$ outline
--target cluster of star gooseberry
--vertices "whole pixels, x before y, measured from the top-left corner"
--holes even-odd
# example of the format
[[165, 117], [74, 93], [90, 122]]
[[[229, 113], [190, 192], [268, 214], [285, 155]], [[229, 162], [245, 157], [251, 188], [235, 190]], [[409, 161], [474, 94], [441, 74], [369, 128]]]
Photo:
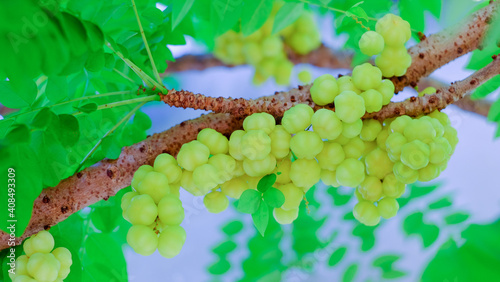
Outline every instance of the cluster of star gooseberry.
[[[242, 33], [231, 30], [217, 38], [214, 49], [214, 56], [226, 64], [235, 65], [249, 64], [255, 67], [254, 84], [261, 84], [269, 78], [273, 76], [277, 84], [288, 85], [293, 67], [293, 63], [288, 59], [285, 50], [285, 45], [291, 48], [295, 53], [304, 55], [319, 47], [321, 43], [320, 35], [311, 12], [305, 12], [292, 24], [275, 34], [272, 34], [272, 30], [275, 16], [282, 4], [275, 4], [271, 15], [261, 28], [250, 35], [245, 37]], [[305, 82], [309, 82], [303, 73], [299, 78]]]
[[8, 273], [13, 282], [57, 282], [62, 281], [69, 275], [72, 262], [72, 257], [71, 253], [67, 248], [61, 247], [54, 249], [54, 237], [47, 231], [43, 230], [24, 241], [23, 246], [24, 254], [19, 256], [16, 260], [14, 273]]
[[[343, 76], [337, 79], [328, 74], [317, 78], [310, 90], [313, 101], [318, 105], [335, 104], [335, 111], [320, 109], [315, 112], [311, 106], [299, 104], [285, 111], [281, 125], [277, 125], [274, 117], [266, 113], [255, 113], [245, 118], [242, 130], [235, 130], [229, 138], [211, 128], [201, 130], [196, 139], [183, 145], [176, 158], [168, 154], [162, 154], [157, 157], [153, 166], [143, 165], [135, 172], [131, 186], [135, 190], [124, 195], [122, 202], [124, 217], [133, 224], [127, 237], [129, 243], [139, 254], [148, 255], [157, 249], [167, 258], [177, 255], [185, 241], [185, 231], [179, 225], [185, 216], [179, 196], [180, 187], [195, 196], [204, 196], [204, 204], [209, 212], [216, 213], [224, 211], [229, 205], [228, 197], [238, 199], [246, 189], [256, 189], [260, 178], [270, 174], [276, 174], [276, 181], [273, 186], [281, 191], [286, 199], [282, 206], [273, 210], [274, 217], [279, 224], [290, 224], [297, 218], [299, 206], [306, 192], [319, 181], [335, 187], [345, 186], [354, 188], [358, 201], [353, 210], [354, 217], [365, 225], [377, 225], [381, 218], [392, 218], [400, 208], [396, 199], [404, 193], [407, 184], [435, 179], [445, 169], [458, 141], [456, 132], [445, 113], [435, 111], [428, 115], [414, 118], [407, 116], [387, 119], [383, 122], [372, 119], [362, 120], [364, 113], [378, 111], [391, 100], [394, 94], [394, 85], [390, 80], [382, 79], [382, 70], [367, 63], [354, 68], [352, 76]], [[392, 36], [409, 40], [406, 31], [396, 26], [407, 26], [398, 16], [390, 15], [378, 21], [383, 26], [377, 29], [384, 42], [393, 44]], [[361, 50], [371, 49], [380, 42], [378, 37], [364, 37], [360, 40]], [[385, 25], [392, 25], [397, 32], [385, 32]], [[383, 45], [383, 50], [388, 50], [395, 45]]]

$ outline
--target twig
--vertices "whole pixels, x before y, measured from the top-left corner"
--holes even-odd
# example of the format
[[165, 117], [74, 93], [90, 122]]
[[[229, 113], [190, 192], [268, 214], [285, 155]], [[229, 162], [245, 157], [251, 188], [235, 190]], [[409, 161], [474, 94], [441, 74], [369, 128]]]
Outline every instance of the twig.
[[[295, 53], [290, 47], [285, 45], [285, 50], [290, 61], [295, 64], [310, 64], [319, 67], [338, 69], [350, 69], [353, 55], [352, 52], [336, 50], [332, 50], [324, 45], [322, 45], [318, 48], [305, 55]], [[168, 67], [162, 75], [164, 76], [170, 73], [192, 70], [204, 70], [213, 67], [221, 66], [228, 67], [235, 67], [235, 65], [228, 65], [224, 63], [210, 54], [205, 54], [201, 55], [185, 55], [179, 58], [177, 58], [175, 62], [169, 62]]]
[[379, 120], [384, 120], [393, 116], [402, 115], [416, 116], [445, 108], [447, 106], [459, 100], [486, 81], [492, 77], [500, 73], [500, 56], [495, 56], [492, 62], [483, 68], [477, 71], [465, 79], [452, 84], [451, 86], [437, 90], [436, 94], [430, 95], [425, 95], [422, 97], [412, 97], [402, 102], [395, 103], [391, 103], [381, 109], [381, 111], [374, 113], [366, 114], [363, 118], [373, 118]]
[[[486, 117], [488, 116], [488, 113], [492, 105], [492, 102], [485, 100], [472, 100], [470, 95], [466, 95], [461, 99], [452, 104], [465, 111], [467, 111]], [[419, 89], [424, 89], [428, 87], [441, 88], [445, 88], [446, 84], [442, 82], [432, 78], [425, 78], [419, 81]]]

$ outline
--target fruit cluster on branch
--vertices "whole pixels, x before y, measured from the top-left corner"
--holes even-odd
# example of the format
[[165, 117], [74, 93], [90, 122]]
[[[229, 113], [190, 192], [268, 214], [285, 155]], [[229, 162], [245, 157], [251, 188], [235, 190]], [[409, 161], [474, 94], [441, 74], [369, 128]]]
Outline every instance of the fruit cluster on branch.
[[[227, 113], [212, 113], [193, 120], [186, 121], [166, 131], [152, 136], [140, 143], [124, 148], [118, 160], [104, 160], [64, 180], [56, 187], [44, 189], [34, 203], [32, 218], [23, 236], [16, 240], [17, 245], [27, 237], [51, 226], [65, 219], [71, 214], [102, 199], [106, 199], [130, 184], [134, 171], [143, 164], [152, 164], [156, 156], [166, 152], [175, 156], [183, 143], [194, 140], [201, 129], [210, 127], [226, 135], [242, 127], [242, 116], [233, 116]], [[409, 49], [413, 62], [404, 77], [392, 78], [398, 92], [408, 85], [415, 86], [420, 78], [428, 75], [441, 66], [477, 48], [482, 40], [493, 13], [500, 6], [499, 2], [495, 2], [478, 11], [458, 26], [458, 30], [450, 29], [428, 37], [420, 43]], [[440, 108], [463, 97], [466, 91], [472, 90], [493, 75], [499, 73], [500, 59], [497, 58], [486, 68], [477, 72], [468, 78], [435, 95], [428, 95], [419, 100], [403, 102], [394, 106], [390, 104], [381, 110], [382, 114], [375, 113], [370, 117], [395, 116], [396, 112], [415, 115], [432, 110], [425, 103], [437, 98], [436, 108]], [[287, 109], [297, 103], [312, 103], [309, 93], [309, 85], [304, 87], [270, 96], [260, 98], [248, 103], [255, 103], [254, 109], [269, 112], [278, 117]], [[9, 234], [0, 231], [0, 249], [8, 248]], [[177, 102], [173, 96], [166, 100], [187, 107], [195, 108], [178, 95]], [[223, 112], [238, 113], [237, 107], [233, 106], [228, 107], [222, 106]], [[246, 115], [252, 112], [244, 108], [243, 114]], [[273, 111], [264, 110], [269, 106]], [[212, 108], [218, 108], [215, 103]], [[283, 108], [278, 110], [278, 105]]]

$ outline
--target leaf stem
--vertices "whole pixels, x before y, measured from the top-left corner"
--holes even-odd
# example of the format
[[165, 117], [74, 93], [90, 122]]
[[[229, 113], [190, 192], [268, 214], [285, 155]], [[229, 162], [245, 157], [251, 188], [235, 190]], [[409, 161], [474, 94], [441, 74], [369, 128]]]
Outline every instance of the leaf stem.
[[144, 101], [138, 105], [133, 109], [126, 115], [116, 124], [108, 131], [104, 134], [96, 144], [90, 151], [83, 159], [76, 170], [75, 173], [79, 171], [87, 159], [95, 152], [102, 142], [104, 138], [105, 138], [114, 132], [120, 125], [129, 120], [132, 115], [149, 101]]
[[[337, 12], [347, 15], [347, 11], [346, 11], [336, 8], [331, 7], [327, 5], [322, 5], [315, 3], [311, 3], [310, 1], [304, 0], [299, 0], [302, 2], [311, 5], [313, 5], [324, 8]], [[376, 21], [379, 20], [373, 17], [365, 17], [368, 19], [374, 21]]]
[[122, 72], [118, 70], [115, 68], [113, 68], [113, 72], [114, 71], [121, 76], [127, 80], [133, 83], [134, 84], [136, 84], [136, 82], [132, 79]]
[[143, 80], [149, 88], [153, 88], [153, 86], [157, 86], [155, 87], [165, 95], [168, 91], [164, 88], [162, 84], [160, 84], [153, 79], [141, 69], [130, 60], [124, 57], [122, 53], [118, 51], [114, 50], [114, 49], [108, 41], [106, 45], [121, 59]]
[[[159, 95], [154, 94], [149, 96], [133, 99], [115, 102], [97, 106], [97, 110], [108, 109], [120, 106], [136, 103], [141, 102], [145, 102], [145, 103], [159, 99]], [[78, 111], [72, 114], [76, 116], [80, 115], [85, 113], [81, 111], [80, 111]]]
[[[94, 95], [90, 96], [86, 96], [73, 99], [55, 104], [47, 106], [46, 107], [47, 108], [51, 108], [63, 105], [77, 101], [86, 100], [90, 100], [96, 98], [100, 98], [104, 97], [120, 95], [133, 94], [136, 92], [134, 91], [121, 91], [117, 92], [112, 92]], [[40, 111], [41, 109], [45, 107], [41, 107], [36, 109], [35, 109], [25, 112], [12, 116], [10, 116], [4, 119], [5, 120], [15, 119], [21, 116], [32, 113]]]
[[142, 26], [135, 2], [134, 0], [131, 0], [138, 24], [141, 35], [149, 58], [150, 59], [154, 75], [156, 79], [159, 84], [162, 84], [162, 81], [157, 69], [151, 52], [145, 34], [144, 30]]

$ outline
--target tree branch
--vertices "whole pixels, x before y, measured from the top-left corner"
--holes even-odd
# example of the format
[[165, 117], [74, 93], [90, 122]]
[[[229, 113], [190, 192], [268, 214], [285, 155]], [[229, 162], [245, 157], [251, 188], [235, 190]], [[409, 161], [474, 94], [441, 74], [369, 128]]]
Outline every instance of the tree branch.
[[[322, 44], [319, 48], [305, 55], [301, 55], [296, 53], [290, 48], [286, 46], [286, 50], [287, 56], [292, 63], [296, 64], [305, 63], [320, 67], [329, 68], [350, 69], [353, 55], [352, 52], [342, 51], [336, 51], [334, 52], [329, 48]], [[177, 58], [175, 62], [171, 62], [166, 70], [161, 76], [164, 76], [170, 73], [192, 70], [204, 70], [213, 67], [221, 66], [228, 67], [235, 67], [235, 65], [228, 65], [216, 58], [211, 54], [205, 54], [201, 55], [185, 55], [179, 58]]]
[[[51, 226], [65, 219], [71, 214], [101, 199], [107, 199], [121, 189], [129, 186], [134, 172], [140, 165], [153, 163], [155, 157], [159, 154], [165, 152], [176, 155], [182, 144], [194, 140], [201, 129], [210, 127], [226, 135], [242, 127], [242, 118], [231, 116], [231, 114], [208, 114], [196, 119], [184, 122], [164, 132], [151, 136], [144, 141], [135, 145], [124, 148], [118, 160], [104, 160], [93, 166], [64, 180], [54, 188], [46, 188], [35, 201], [31, 221], [22, 237], [16, 240], [17, 245], [25, 238], [43, 229]], [[402, 78], [392, 78], [397, 80], [397, 89], [401, 89], [405, 86], [415, 84], [421, 76], [427, 75], [437, 68], [461, 55], [472, 50], [478, 46], [493, 10], [498, 8], [498, 1], [474, 13], [471, 21], [463, 24], [460, 32], [456, 33], [450, 32], [440, 33], [427, 39], [410, 49], [412, 57], [418, 56], [419, 60], [414, 60], [406, 76]], [[433, 108], [440, 108], [460, 98], [468, 91], [477, 86], [494, 72], [499, 73], [498, 57], [494, 62], [465, 80], [453, 85], [446, 91], [433, 95], [424, 96], [421, 100], [415, 99], [408, 108], [403, 107], [406, 114], [415, 114], [429, 111]], [[310, 103], [309, 85], [274, 95], [257, 99], [256, 107], [264, 111], [267, 108], [274, 111], [277, 116], [281, 116], [284, 109], [289, 108], [293, 103]], [[380, 113], [370, 114], [377, 118], [388, 116], [399, 108], [399, 114], [403, 114], [400, 103], [387, 106]], [[8, 248], [9, 234], [0, 231], [0, 249]], [[233, 106], [226, 109], [230, 112], [238, 111], [249, 112], [245, 109], [238, 109]], [[284, 107], [279, 110], [274, 108], [277, 103]], [[431, 103], [432, 98], [438, 101]], [[183, 103], [180, 99], [177, 103]]]
[[423, 114], [429, 113], [435, 110], [440, 110], [453, 103], [459, 100], [486, 81], [492, 77], [500, 73], [500, 56], [495, 56], [492, 62], [483, 68], [477, 71], [465, 79], [454, 83], [451, 86], [437, 90], [436, 94], [430, 95], [425, 95], [421, 97], [412, 97], [402, 102], [395, 103], [391, 103], [383, 107], [379, 112], [367, 114], [362, 118], [371, 118], [379, 120], [384, 120], [391, 117], [402, 115], [417, 116]]
[[[172, 106], [187, 108], [199, 109], [221, 113], [229, 113], [234, 116], [247, 116], [253, 113], [260, 112], [266, 112], [276, 117], [281, 117], [285, 111], [294, 105], [300, 103], [304, 103], [308, 104], [316, 109], [325, 108], [334, 109], [333, 105], [328, 105], [325, 107], [320, 107], [314, 104], [311, 98], [310, 91], [310, 85], [306, 85], [286, 92], [280, 92], [262, 99], [253, 100], [226, 98], [221, 97], [215, 98], [202, 95], [183, 90], [179, 91], [170, 89], [167, 95], [160, 94], [162, 101]], [[500, 56], [495, 56], [494, 60], [484, 68], [474, 73], [465, 79], [455, 83], [448, 87], [443, 87], [437, 91], [435, 95], [426, 95], [422, 97], [412, 97], [402, 102], [395, 103], [391, 103], [383, 107], [379, 112], [373, 113], [365, 113], [364, 119], [375, 118], [373, 119], [382, 120], [401, 115], [416, 116], [445, 108], [448, 105], [456, 102], [462, 98], [468, 93], [495, 75], [500, 73]]]
[[[453, 105], [458, 107], [463, 110], [471, 112], [482, 116], [487, 117], [490, 109], [492, 105], [492, 102], [484, 100], [472, 100], [470, 95], [466, 95], [461, 99], [453, 103]], [[425, 78], [419, 81], [419, 89], [424, 89], [428, 87], [441, 88], [445, 88], [446, 84], [442, 82], [435, 79], [429, 78]]]

